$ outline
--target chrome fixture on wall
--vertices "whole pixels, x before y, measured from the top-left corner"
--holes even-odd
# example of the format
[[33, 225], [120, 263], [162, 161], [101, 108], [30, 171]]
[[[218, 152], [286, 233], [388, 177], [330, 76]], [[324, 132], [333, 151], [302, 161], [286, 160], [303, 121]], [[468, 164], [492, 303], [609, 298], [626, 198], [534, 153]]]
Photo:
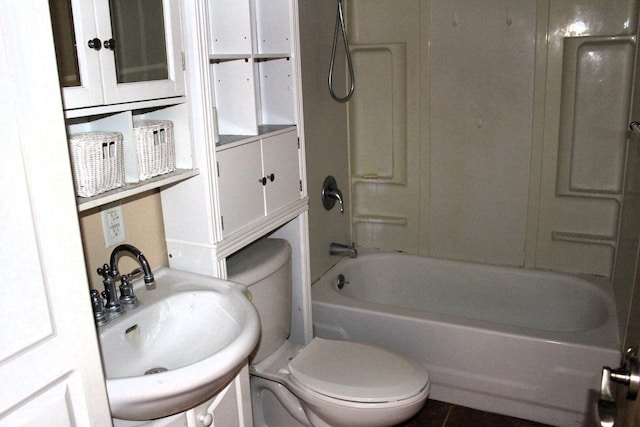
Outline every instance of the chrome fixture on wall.
[[337, 200], [340, 204], [340, 212], [344, 214], [344, 202], [343, 198], [342, 193], [338, 188], [337, 183], [334, 177], [330, 175], [326, 177], [323, 183], [322, 192], [322, 199], [323, 205], [326, 210], [331, 210], [334, 206]]
[[[328, 85], [330, 94], [335, 101], [340, 102], [347, 102], [353, 95], [355, 87], [355, 80], [354, 73], [346, 30], [344, 19], [342, 0], [338, 0], [338, 5], [332, 49], [328, 79]], [[338, 34], [341, 29], [342, 32], [343, 40], [346, 56], [350, 82], [350, 88], [348, 92], [345, 96], [341, 97], [335, 94], [333, 87], [333, 76], [338, 38]]]
[[635, 400], [640, 389], [640, 368], [638, 360], [638, 347], [629, 347], [625, 353], [621, 362], [621, 367], [616, 369], [604, 366], [602, 372], [600, 399], [598, 401], [598, 415], [601, 427], [614, 427], [616, 415], [616, 400], [611, 388], [611, 382], [627, 385], [627, 393], [626, 398], [629, 400]]
[[352, 245], [348, 245], [332, 242], [330, 245], [329, 251], [330, 255], [335, 255], [342, 256], [347, 255], [351, 258], [356, 258], [358, 255], [357, 249], [355, 247], [355, 243], [352, 243]]

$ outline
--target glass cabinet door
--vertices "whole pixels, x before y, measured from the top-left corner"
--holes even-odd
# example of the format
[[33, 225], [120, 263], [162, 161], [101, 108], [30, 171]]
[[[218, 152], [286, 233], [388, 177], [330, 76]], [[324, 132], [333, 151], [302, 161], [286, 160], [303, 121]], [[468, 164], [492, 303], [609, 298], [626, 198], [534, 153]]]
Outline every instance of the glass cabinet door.
[[115, 58], [116, 77], [118, 83], [128, 83], [142, 81], [165, 80], [169, 78], [169, 66], [167, 60], [165, 25], [162, 0], [110, 0], [111, 23], [113, 38], [112, 44], [118, 41], [114, 52]]
[[59, 71], [60, 83], [62, 87], [76, 87], [81, 85], [80, 73], [78, 63], [78, 59], [76, 51], [76, 40], [73, 21], [71, 3], [70, 1], [62, 1], [50, 0], [50, 10], [56, 51], [57, 63]]
[[96, 13], [101, 19], [97, 20], [98, 31], [104, 35], [102, 57], [104, 96], [107, 104], [185, 95], [184, 78], [179, 0], [95, 0]]
[[94, 18], [94, 11], [92, 2], [76, 0], [49, 0], [51, 18], [60, 82], [63, 92], [64, 105], [66, 109], [75, 108], [91, 105], [99, 105], [103, 103], [103, 95], [101, 79], [99, 51], [102, 47], [102, 43], [97, 34]]
[[171, 97], [185, 95], [179, 0], [49, 0], [60, 78], [66, 109]]

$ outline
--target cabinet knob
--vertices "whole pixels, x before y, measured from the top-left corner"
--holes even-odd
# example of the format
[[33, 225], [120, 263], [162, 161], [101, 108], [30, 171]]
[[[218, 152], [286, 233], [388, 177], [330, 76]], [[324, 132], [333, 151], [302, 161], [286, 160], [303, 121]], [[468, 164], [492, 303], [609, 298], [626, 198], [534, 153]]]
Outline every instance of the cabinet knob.
[[260, 183], [264, 186], [266, 185], [268, 181], [273, 182], [275, 181], [275, 174], [271, 173], [271, 174], [265, 177], [260, 178], [258, 181]]
[[94, 50], [98, 51], [102, 48], [102, 44], [100, 40], [97, 38], [95, 38], [88, 41], [88, 47]]
[[112, 39], [106, 40], [103, 43], [105, 49], [113, 50], [111, 51], [115, 50], [116, 46], [116, 42], [115, 40], [111, 38]]
[[208, 427], [212, 425], [213, 421], [214, 421], [213, 416], [211, 413], [207, 413], [206, 414], [202, 414], [199, 418], [202, 423], [205, 427]]

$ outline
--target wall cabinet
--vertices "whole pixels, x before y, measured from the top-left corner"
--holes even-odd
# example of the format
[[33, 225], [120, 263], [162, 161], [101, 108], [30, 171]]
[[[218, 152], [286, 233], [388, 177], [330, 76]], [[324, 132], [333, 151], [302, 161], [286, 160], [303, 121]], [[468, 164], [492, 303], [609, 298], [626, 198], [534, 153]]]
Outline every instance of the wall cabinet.
[[201, 175], [162, 191], [162, 200], [167, 248], [171, 267], [226, 278], [226, 258], [259, 238], [286, 230], [286, 237], [296, 250], [293, 273], [295, 286], [294, 313], [307, 317], [294, 323], [297, 329], [291, 333], [296, 342], [303, 342], [311, 336], [311, 324], [306, 311], [310, 306], [309, 291], [307, 212], [308, 202], [305, 172], [305, 152], [301, 91], [297, 0], [198, 0], [184, 4], [187, 15], [193, 15], [196, 25], [185, 27], [188, 93], [190, 97], [196, 165]]
[[64, 1], [50, 0], [54, 36], [65, 110], [100, 105], [108, 105], [142, 100], [181, 96], [185, 94], [179, 0], [70, 0]]
[[[185, 75], [183, 55], [180, 0], [49, 0], [60, 81], [62, 87], [67, 129], [68, 134], [95, 131], [119, 132], [123, 135], [124, 151], [125, 186], [88, 198], [78, 198], [79, 211], [82, 211], [185, 179], [198, 173], [193, 168], [192, 144], [188, 105], [185, 96]], [[137, 161], [136, 143], [133, 128], [135, 119], [170, 120], [173, 124], [177, 171], [141, 182]]]
[[201, 172], [201, 179], [191, 180], [168, 189], [162, 195], [166, 237], [171, 267], [225, 277], [225, 258], [242, 247], [295, 219], [308, 209], [305, 174], [303, 125], [300, 121], [302, 108], [299, 57], [298, 53], [297, 2], [292, 0], [198, 0], [194, 4], [185, 3], [185, 9], [193, 10], [197, 26], [185, 28], [187, 70], [194, 138], [198, 143], [195, 148], [196, 166]]
[[244, 229], [256, 228], [256, 222], [302, 199], [304, 195], [297, 124], [298, 100], [296, 92], [297, 85], [293, 17], [294, 4], [289, 0], [213, 0], [208, 3], [208, 60], [211, 85], [211, 98], [216, 110], [218, 142], [216, 149], [218, 184], [222, 238], [226, 239]]
[[300, 173], [299, 148], [296, 129], [289, 128], [281, 133], [277, 133], [255, 140], [250, 140], [236, 145], [219, 148], [217, 152], [217, 169], [222, 231], [222, 236], [226, 237], [245, 226], [251, 226], [253, 222], [301, 199], [302, 186]]

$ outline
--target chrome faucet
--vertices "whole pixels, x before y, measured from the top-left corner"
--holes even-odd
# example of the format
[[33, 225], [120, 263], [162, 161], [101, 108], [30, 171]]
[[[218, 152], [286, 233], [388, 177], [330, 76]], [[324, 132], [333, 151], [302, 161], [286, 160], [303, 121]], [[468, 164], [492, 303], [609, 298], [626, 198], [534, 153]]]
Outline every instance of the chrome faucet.
[[[140, 303], [134, 293], [130, 279], [137, 274], [144, 273], [144, 282], [147, 289], [155, 289], [155, 280], [149, 264], [142, 252], [132, 245], [124, 244], [118, 246], [112, 251], [109, 264], [104, 263], [103, 267], [97, 269], [98, 274], [103, 277], [104, 290], [102, 294], [103, 300], [97, 291], [91, 291], [91, 297], [95, 320], [98, 327], [108, 322], [112, 319], [121, 316], [126, 311], [137, 307]], [[118, 264], [120, 257], [123, 252], [128, 252], [136, 259], [141, 268], [138, 268], [128, 274], [119, 274]], [[119, 277], [121, 281], [120, 290], [120, 297], [118, 297], [116, 286]]]
[[118, 265], [119, 258], [122, 252], [128, 252], [134, 256], [140, 265], [144, 273], [144, 282], [147, 289], [153, 289], [155, 286], [155, 280], [149, 264], [146, 258], [139, 249], [129, 244], [123, 244], [116, 247], [112, 252], [110, 258], [110, 264], [111, 274], [115, 277], [119, 276]]
[[342, 256], [347, 255], [351, 258], [356, 258], [358, 255], [357, 248], [356, 250], [354, 242], [351, 246], [343, 244], [332, 242], [330, 245], [329, 251], [330, 255], [335, 255]]
[[328, 190], [324, 193], [324, 197], [329, 197], [327, 198], [335, 199], [340, 205], [340, 212], [344, 214], [344, 206], [343, 197], [341, 191], [337, 188]]

